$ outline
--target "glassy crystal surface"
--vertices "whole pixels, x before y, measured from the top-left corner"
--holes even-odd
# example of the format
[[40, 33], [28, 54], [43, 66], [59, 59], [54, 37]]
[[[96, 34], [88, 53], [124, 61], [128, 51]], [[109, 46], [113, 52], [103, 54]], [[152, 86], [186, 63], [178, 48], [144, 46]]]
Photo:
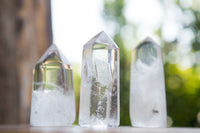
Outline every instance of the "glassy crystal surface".
[[79, 118], [79, 122], [80, 126], [85, 127], [115, 127], [119, 125], [119, 49], [117, 45], [107, 36], [105, 32], [102, 31], [85, 44], [83, 48], [82, 72], [81, 79], [80, 105]]
[[154, 41], [149, 38], [147, 38], [142, 42], [133, 50], [132, 55], [131, 71], [130, 100], [130, 114], [132, 126], [139, 127], [167, 127], [166, 102], [165, 89], [164, 76], [161, 47], [154, 42]]
[[34, 76], [32, 96], [31, 110], [30, 119], [30, 124], [33, 126], [63, 126], [72, 125], [75, 119], [75, 102], [73, 85], [72, 68], [72, 67], [69, 62], [62, 53], [56, 46], [57, 45], [52, 44], [47, 50], [37, 63], [34, 70]]

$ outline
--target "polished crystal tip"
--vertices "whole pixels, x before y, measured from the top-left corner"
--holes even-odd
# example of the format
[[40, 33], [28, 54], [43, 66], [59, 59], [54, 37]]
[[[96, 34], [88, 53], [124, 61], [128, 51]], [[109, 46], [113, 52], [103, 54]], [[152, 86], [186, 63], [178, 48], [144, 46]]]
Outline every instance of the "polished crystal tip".
[[106, 33], [102, 31], [85, 44], [83, 48], [83, 56], [82, 67], [81, 84], [80, 101], [79, 122], [80, 126], [85, 127], [115, 127], [119, 125], [119, 49], [118, 47]]
[[53, 44], [47, 50], [44, 54], [38, 61], [35, 67], [34, 72], [33, 90], [32, 95], [31, 111], [30, 120], [30, 124], [33, 126], [65, 126], [70, 125], [74, 122], [75, 118], [75, 103], [72, 72], [72, 67], [67, 59], [57, 47], [57, 46]]
[[132, 126], [139, 127], [166, 127], [167, 125], [166, 103], [165, 88], [164, 75], [162, 57], [162, 52], [161, 47], [154, 42], [151, 38], [147, 38], [143, 41], [133, 50], [132, 55], [131, 71], [130, 100], [130, 113]]
[[69, 61], [68, 60], [64, 55], [58, 48], [55, 44], [52, 44], [46, 51], [42, 56], [37, 62], [37, 64], [42, 63], [46, 61], [54, 59], [52, 58], [55, 57], [54, 60], [56, 59], [58, 61], [63, 63], [61, 64], [66, 64], [70, 66], [71, 65]]
[[102, 31], [99, 33], [90, 40], [84, 45], [83, 49], [87, 49], [96, 48], [107, 47], [107, 49], [118, 49], [118, 47], [112, 39], [103, 31]]

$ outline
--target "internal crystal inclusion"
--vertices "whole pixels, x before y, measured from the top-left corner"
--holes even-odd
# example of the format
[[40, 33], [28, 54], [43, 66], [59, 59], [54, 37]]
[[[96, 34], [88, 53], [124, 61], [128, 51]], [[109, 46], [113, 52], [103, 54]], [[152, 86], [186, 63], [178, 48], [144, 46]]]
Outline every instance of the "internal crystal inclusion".
[[119, 53], [117, 45], [107, 36], [105, 32], [101, 32], [98, 34], [89, 41], [87, 43], [83, 48], [83, 59], [81, 89], [80, 108], [79, 123], [81, 126], [88, 127], [88, 126], [97, 127], [118, 126], [119, 124], [119, 85], [118, 73], [119, 61]]
[[153, 40], [148, 37], [146, 38], [145, 39], [145, 40], [138, 45], [135, 49], [137, 52], [136, 51], [136, 56], [135, 56], [136, 58], [141, 60], [144, 63], [148, 65], [151, 65], [154, 61], [156, 57], [157, 59], [157, 52], [156, 47], [158, 47], [158, 46]]

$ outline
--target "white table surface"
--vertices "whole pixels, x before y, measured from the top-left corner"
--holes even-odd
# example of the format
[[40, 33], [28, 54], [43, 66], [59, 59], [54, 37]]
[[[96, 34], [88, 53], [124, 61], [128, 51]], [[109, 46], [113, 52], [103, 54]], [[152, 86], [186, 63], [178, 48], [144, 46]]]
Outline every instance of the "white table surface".
[[64, 127], [31, 127], [28, 125], [17, 126], [15, 125], [1, 125], [0, 128], [0, 133], [49, 133], [47, 132], [52, 133], [89, 133], [200, 133], [200, 128], [161, 128], [142, 128], [126, 127], [120, 126], [122, 127], [114, 128], [97, 129], [91, 128], [82, 128], [78, 126]]

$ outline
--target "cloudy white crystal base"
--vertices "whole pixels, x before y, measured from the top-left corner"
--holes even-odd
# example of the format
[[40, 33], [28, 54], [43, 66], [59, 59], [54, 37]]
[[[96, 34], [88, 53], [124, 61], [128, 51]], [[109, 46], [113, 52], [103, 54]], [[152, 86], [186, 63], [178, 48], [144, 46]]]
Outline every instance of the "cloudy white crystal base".
[[54, 89], [56, 90], [34, 90], [32, 94], [32, 101], [31, 110], [30, 125], [33, 126], [71, 126], [75, 119], [75, 107], [74, 102], [70, 101], [73, 99], [74, 99], [74, 93], [72, 92], [67, 92], [66, 94], [62, 91], [64, 90], [58, 90]]

